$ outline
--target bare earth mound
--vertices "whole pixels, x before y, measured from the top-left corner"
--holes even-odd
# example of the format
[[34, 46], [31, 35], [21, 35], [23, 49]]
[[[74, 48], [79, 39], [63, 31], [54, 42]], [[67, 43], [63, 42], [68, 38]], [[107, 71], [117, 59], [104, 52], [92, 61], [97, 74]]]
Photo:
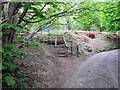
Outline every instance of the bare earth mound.
[[118, 48], [118, 45], [119, 41], [118, 43], [120, 36], [119, 38], [118, 34], [110, 32], [104, 32], [88, 31], [70, 31], [65, 33], [67, 37], [68, 36], [69, 36], [73, 38], [74, 42], [78, 44], [80, 47], [82, 53], [85, 52], [85, 53], [87, 52], [91, 53], [89, 52], [100, 52], [104, 51], [111, 50]]

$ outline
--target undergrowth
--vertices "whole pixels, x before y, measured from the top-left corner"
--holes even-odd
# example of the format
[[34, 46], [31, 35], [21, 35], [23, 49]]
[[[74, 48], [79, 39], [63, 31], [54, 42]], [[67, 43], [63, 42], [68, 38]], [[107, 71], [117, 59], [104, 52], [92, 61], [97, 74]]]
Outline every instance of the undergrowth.
[[[30, 85], [29, 81], [30, 79], [25, 71], [22, 70], [23, 67], [21, 63], [25, 61], [25, 60], [29, 60], [29, 56], [28, 55], [22, 48], [18, 48], [14, 45], [8, 44], [8, 43], [4, 45], [3, 46], [1, 51], [0, 51], [2, 54], [2, 87], [5, 88], [24, 88], [25, 86], [25, 85], [29, 84], [31, 88], [33, 86], [31, 85]], [[24, 41], [23, 45], [26, 46], [32, 46], [36, 48], [38, 47], [40, 43], [34, 40], [32, 42], [28, 41]]]

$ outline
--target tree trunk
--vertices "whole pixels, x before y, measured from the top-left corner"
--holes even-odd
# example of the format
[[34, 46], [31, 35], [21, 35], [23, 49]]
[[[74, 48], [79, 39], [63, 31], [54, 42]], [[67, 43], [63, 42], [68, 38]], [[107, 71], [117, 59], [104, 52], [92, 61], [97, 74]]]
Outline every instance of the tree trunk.
[[[19, 3], [11, 2], [9, 3], [8, 12], [8, 19], [6, 23], [11, 24], [16, 24], [18, 21], [18, 17], [16, 13], [18, 8]], [[3, 44], [10, 43], [12, 44], [13, 42], [14, 35], [16, 31], [12, 29], [2, 29], [3, 32], [2, 41]]]
[[2, 11], [3, 9], [3, 5], [1, 1], [0, 4], [0, 16]]

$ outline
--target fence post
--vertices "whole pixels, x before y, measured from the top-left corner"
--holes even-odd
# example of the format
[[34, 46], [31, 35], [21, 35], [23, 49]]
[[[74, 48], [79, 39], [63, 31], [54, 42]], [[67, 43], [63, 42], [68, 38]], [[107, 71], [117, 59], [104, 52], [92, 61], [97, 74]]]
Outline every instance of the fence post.
[[68, 56], [68, 47], [66, 47], [66, 56]]
[[44, 44], [44, 37], [42, 37], [43, 42]]
[[71, 53], [72, 55], [72, 43], [71, 45], [71, 49], [70, 47]]
[[50, 34], [48, 32], [48, 44], [50, 41]]
[[41, 40], [43, 42], [44, 42], [43, 37], [42, 35]]
[[57, 36], [55, 39], [55, 47], [57, 47]]
[[77, 45], [77, 54], [78, 56], [80, 52], [79, 51], [79, 45]]

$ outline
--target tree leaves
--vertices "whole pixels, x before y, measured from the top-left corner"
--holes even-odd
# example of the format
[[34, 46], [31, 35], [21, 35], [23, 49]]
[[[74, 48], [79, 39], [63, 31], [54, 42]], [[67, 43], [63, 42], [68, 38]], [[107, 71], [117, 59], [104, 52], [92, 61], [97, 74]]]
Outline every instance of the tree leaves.
[[[79, 22], [80, 27], [84, 27], [82, 28], [83, 30], [85, 26], [86, 28], [89, 24], [91, 28], [93, 25], [94, 27], [99, 26], [100, 28], [105, 30], [106, 31], [117, 31], [119, 27], [118, 26], [119, 22], [114, 23], [116, 22], [114, 21], [116, 18], [120, 18], [118, 13], [120, 12], [120, 9], [118, 9], [120, 6], [119, 7], [119, 2], [96, 2], [97, 3], [93, 2], [86, 2], [82, 3], [79, 7], [81, 9], [83, 9], [83, 11], [78, 14], [77, 13], [77, 18], [75, 15], [75, 19], [78, 23]], [[88, 10], [85, 10], [86, 9]]]
[[17, 68], [17, 65], [14, 64], [9, 62], [3, 62], [2, 66], [2, 70], [11, 70], [9, 71], [14, 70]]
[[12, 24], [4, 23], [0, 25], [0, 28], [4, 29], [8, 29], [20, 31], [22, 30], [24, 30], [17, 25], [18, 24]]
[[14, 86], [15, 85], [15, 81], [13, 76], [9, 75], [5, 77], [5, 80], [8, 86]]

